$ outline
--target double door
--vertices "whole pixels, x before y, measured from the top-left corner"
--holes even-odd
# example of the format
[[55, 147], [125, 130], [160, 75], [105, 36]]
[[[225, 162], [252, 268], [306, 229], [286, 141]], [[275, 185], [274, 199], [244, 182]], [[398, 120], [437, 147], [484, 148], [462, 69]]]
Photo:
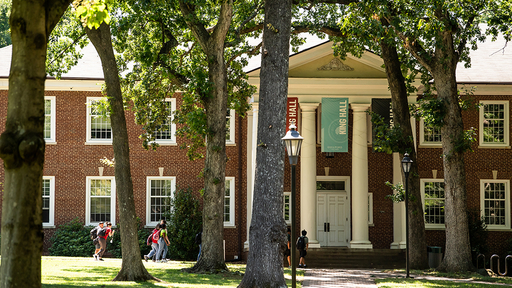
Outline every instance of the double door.
[[317, 191], [317, 235], [319, 243], [322, 247], [329, 246], [333, 247], [340, 246], [348, 246], [349, 240], [349, 205], [348, 199], [346, 191], [333, 191], [327, 192]]

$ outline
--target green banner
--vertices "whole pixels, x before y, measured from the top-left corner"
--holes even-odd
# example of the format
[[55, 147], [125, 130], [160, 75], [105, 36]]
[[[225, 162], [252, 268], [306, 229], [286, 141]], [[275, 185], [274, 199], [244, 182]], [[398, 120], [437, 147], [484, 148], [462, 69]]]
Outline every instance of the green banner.
[[321, 148], [322, 152], [348, 152], [348, 123], [349, 105], [348, 98], [322, 98], [321, 134]]

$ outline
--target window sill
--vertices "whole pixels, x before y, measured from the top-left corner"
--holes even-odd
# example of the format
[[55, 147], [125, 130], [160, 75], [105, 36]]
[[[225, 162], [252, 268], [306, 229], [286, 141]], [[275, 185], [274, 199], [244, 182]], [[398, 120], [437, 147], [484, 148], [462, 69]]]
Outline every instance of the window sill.
[[445, 231], [445, 227], [425, 227], [425, 230], [430, 231]]
[[84, 143], [86, 144], [84, 145], [112, 145], [112, 141], [110, 141], [106, 142], [108, 141], [101, 142], [97, 142], [89, 141]]
[[160, 146], [177, 146], [179, 145], [175, 142], [153, 142], [159, 145]]
[[500, 227], [490, 227], [488, 224], [487, 226], [487, 231], [505, 232], [509, 232], [512, 231], [510, 228], [511, 227], [504, 227], [506, 226]]
[[418, 145], [418, 148], [442, 148], [442, 144], [434, 144], [422, 143]]
[[225, 223], [224, 228], [227, 229], [232, 229], [236, 228], [236, 225], [226, 225]]
[[48, 145], [55, 145], [58, 143], [55, 141], [51, 141], [45, 140], [45, 144]]
[[43, 223], [43, 229], [53, 229], [57, 227], [54, 225], [44, 225]]
[[492, 145], [480, 145], [479, 144], [478, 149], [511, 149], [511, 146], [507, 146], [503, 145], [502, 146]]
[[236, 146], [236, 143], [226, 143], [227, 148], [229, 146]]

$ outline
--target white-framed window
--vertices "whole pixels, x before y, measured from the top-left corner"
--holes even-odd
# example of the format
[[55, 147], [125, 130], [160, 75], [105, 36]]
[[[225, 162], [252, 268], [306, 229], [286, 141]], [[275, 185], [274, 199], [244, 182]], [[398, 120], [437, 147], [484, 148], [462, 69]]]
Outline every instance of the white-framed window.
[[290, 212], [291, 206], [291, 192], [284, 192], [283, 199], [283, 215], [285, 222], [287, 225], [291, 225], [291, 216]]
[[225, 177], [225, 185], [224, 208], [224, 227], [234, 227], [235, 225], [235, 177]]
[[421, 187], [422, 199], [424, 211], [424, 219], [426, 228], [437, 229], [445, 229], [445, 200], [444, 183], [444, 179], [421, 179]]
[[504, 147], [509, 146], [509, 101], [479, 101], [482, 105], [479, 110], [480, 114], [479, 125], [479, 144], [483, 147]]
[[44, 138], [46, 143], [55, 143], [56, 141], [56, 100], [56, 96], [45, 96], [44, 101], [45, 99], [44, 108], [45, 117], [44, 124]]
[[235, 144], [235, 110], [233, 109], [229, 109], [227, 110], [226, 121], [226, 144]]
[[373, 225], [373, 193], [368, 193], [368, 225]]
[[147, 209], [146, 224], [149, 226], [154, 226], [159, 223], [161, 219], [165, 219], [165, 215], [171, 208], [171, 200], [175, 192], [176, 188], [176, 177], [153, 177], [149, 176], [146, 181], [147, 185], [147, 199], [146, 203]]
[[110, 118], [109, 113], [101, 109], [100, 103], [101, 97], [87, 97], [87, 143], [98, 144], [112, 144], [112, 131]]
[[101, 221], [105, 222], [108, 221], [115, 225], [115, 210], [116, 206], [115, 183], [115, 178], [112, 176], [86, 176], [87, 187], [86, 212], [86, 225], [91, 225], [96, 226]]
[[42, 217], [43, 227], [49, 227], [54, 228], [54, 222], [55, 190], [55, 176], [43, 176], [42, 181]]
[[426, 124], [423, 118], [420, 121], [420, 145], [425, 146], [441, 147], [442, 146], [441, 137], [441, 129], [440, 127], [436, 127], [429, 125]]
[[481, 189], [481, 210], [484, 221], [488, 228], [489, 229], [510, 229], [510, 180], [480, 180]]
[[155, 142], [161, 145], [169, 145], [176, 144], [176, 135], [175, 137], [176, 129], [176, 125], [172, 121], [174, 117], [174, 114], [176, 110], [176, 98], [166, 98], [165, 101], [166, 109], [168, 113], [167, 119], [157, 128], [154, 134]]

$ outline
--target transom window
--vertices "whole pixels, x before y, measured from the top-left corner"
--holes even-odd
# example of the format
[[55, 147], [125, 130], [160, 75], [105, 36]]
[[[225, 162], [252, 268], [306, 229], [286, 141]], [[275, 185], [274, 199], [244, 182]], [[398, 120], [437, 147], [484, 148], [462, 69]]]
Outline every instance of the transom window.
[[176, 139], [175, 135], [176, 131], [176, 125], [172, 121], [174, 116], [174, 112], [176, 109], [176, 98], [166, 98], [165, 102], [167, 114], [167, 119], [163, 121], [163, 123], [156, 128], [154, 133], [155, 141], [159, 144], [176, 144]]
[[52, 143], [56, 141], [55, 136], [55, 126], [56, 128], [55, 119], [55, 96], [45, 96], [44, 109], [45, 116], [44, 125], [44, 138], [47, 144], [48, 143]]
[[480, 146], [485, 146], [489, 147], [496, 146], [509, 146], [509, 107], [508, 101], [481, 101], [482, 107], [480, 107], [480, 128], [479, 130]]
[[481, 208], [483, 217], [486, 225], [491, 229], [510, 229], [510, 211], [509, 180], [481, 180]]
[[42, 186], [42, 217], [43, 227], [53, 227], [54, 223], [54, 203], [55, 199], [54, 192], [55, 189], [54, 184], [54, 176], [43, 176], [42, 183], [41, 188]]
[[87, 221], [86, 225], [96, 225], [100, 222], [111, 221], [115, 226], [115, 182], [114, 177], [104, 177], [87, 177]]
[[171, 207], [171, 200], [174, 194], [176, 187], [176, 181], [175, 177], [147, 177], [147, 225], [150, 226], [155, 225], [159, 223], [161, 219], [166, 219], [165, 215], [170, 211]]
[[235, 178], [233, 177], [225, 177], [225, 186], [224, 209], [224, 226], [227, 227], [234, 227], [235, 225]]
[[87, 132], [88, 133], [87, 138], [87, 142], [99, 143], [112, 144], [112, 131], [109, 113], [104, 110], [100, 102], [101, 98], [95, 97], [89, 97], [88, 100], [87, 110], [88, 112], [87, 123], [88, 127]]
[[423, 199], [424, 213], [425, 224], [426, 228], [445, 228], [445, 203], [444, 180], [442, 179], [421, 179], [421, 190]]

